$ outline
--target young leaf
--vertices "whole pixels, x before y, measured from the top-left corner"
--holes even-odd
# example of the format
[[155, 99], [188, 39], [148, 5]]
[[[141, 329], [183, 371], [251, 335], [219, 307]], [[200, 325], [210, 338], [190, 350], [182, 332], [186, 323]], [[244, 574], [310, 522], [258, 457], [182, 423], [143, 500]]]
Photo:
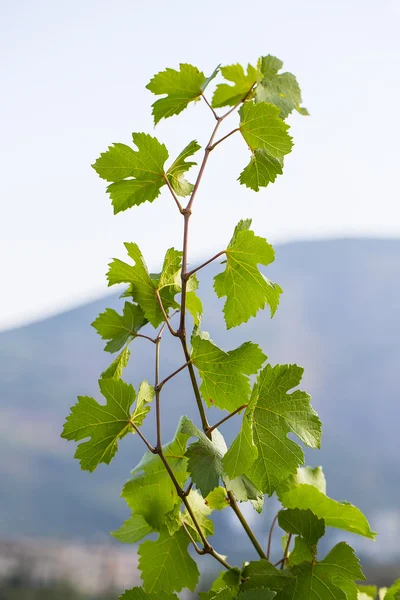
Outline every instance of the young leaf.
[[171, 185], [171, 186], [178, 196], [187, 197], [192, 191], [194, 186], [185, 179], [183, 175], [193, 166], [194, 166], [198, 163], [185, 161], [186, 159], [196, 153], [201, 147], [195, 140], [190, 142], [178, 156], [177, 158], [168, 170], [166, 175]]
[[224, 473], [222, 462], [222, 458], [227, 448], [223, 437], [216, 429], [211, 433], [212, 439], [210, 439], [189, 420], [186, 420], [185, 424], [181, 430], [189, 436], [194, 436], [198, 438], [198, 442], [189, 445], [186, 454], [188, 461], [188, 470], [193, 481], [200, 490], [204, 498], [213, 490], [218, 487], [220, 478]]
[[84, 396], [78, 397], [78, 403], [73, 406], [64, 426], [62, 437], [69, 440], [79, 441], [86, 438], [91, 439], [78, 445], [75, 456], [80, 462], [82, 469], [92, 471], [101, 463], [109, 464], [118, 449], [118, 440], [124, 436], [128, 431], [132, 431], [132, 423], [140, 425], [143, 420], [142, 412], [138, 420], [130, 411], [136, 395], [134, 388], [121, 380], [109, 379], [99, 379], [100, 390], [106, 399], [106, 405], [101, 405], [92, 398]]
[[170, 593], [175, 591], [180, 592], [184, 587], [194, 591], [200, 575], [196, 563], [191, 557], [188, 552], [189, 539], [183, 530], [181, 529], [171, 537], [167, 532], [162, 532], [156, 541], [146, 541], [141, 544], [138, 551], [139, 557], [139, 569], [140, 569], [145, 591], [150, 592], [156, 592], [163, 591]]
[[283, 120], [295, 109], [302, 115], [308, 115], [308, 111], [300, 106], [302, 102], [301, 91], [295, 76], [290, 73], [284, 73], [278, 74], [278, 71], [282, 68], [283, 64], [280, 60], [270, 55], [260, 58], [258, 66], [262, 74], [262, 78], [256, 89], [256, 102], [265, 102], [273, 104], [280, 108], [280, 115]]
[[136, 587], [125, 591], [119, 598], [119, 600], [179, 600], [176, 594], [170, 594], [163, 591], [159, 591], [155, 593], [148, 593], [143, 590], [143, 588]]
[[304, 562], [313, 562], [314, 555], [304, 538], [297, 536], [295, 538], [293, 551], [290, 552], [287, 565], [291, 566], [300, 564]]
[[122, 316], [113, 309], [107, 308], [104, 312], [99, 315], [92, 325], [103, 339], [109, 340], [105, 347], [105, 351], [113, 353], [121, 349], [126, 343], [131, 341], [136, 336], [138, 331], [147, 323], [143, 310], [138, 306], [129, 302], [125, 302]]
[[[191, 490], [188, 496], [188, 501], [197, 521], [206, 537], [208, 538], [214, 534], [214, 523], [207, 517], [212, 513], [212, 509], [197, 490]], [[185, 509], [182, 515], [182, 520], [185, 524], [190, 532], [193, 538], [198, 541], [201, 541], [199, 534], [186, 508]]]
[[234, 106], [248, 95], [250, 96], [250, 92], [254, 85], [260, 80], [262, 76], [258, 69], [249, 64], [247, 70], [247, 75], [240, 64], [236, 64], [228, 66], [221, 67], [220, 71], [225, 79], [235, 84], [231, 85], [225, 83], [217, 85], [212, 100], [212, 106], [215, 108], [226, 106]]
[[280, 494], [280, 499], [284, 507], [289, 508], [310, 509], [316, 516], [325, 521], [326, 526], [337, 528], [364, 536], [373, 539], [375, 538], [375, 533], [371, 531], [370, 527], [367, 520], [360, 510], [351, 504], [338, 502], [326, 496], [315, 487], [307, 484], [300, 484]]
[[297, 390], [288, 395], [289, 390], [299, 385], [304, 370], [296, 365], [267, 365], [260, 374], [258, 378], [257, 394], [258, 398], [254, 408], [253, 438], [258, 450], [258, 455], [254, 462], [246, 472], [252, 481], [264, 492], [271, 495], [280, 483], [297, 470], [298, 466], [304, 462], [304, 454], [300, 446], [287, 437], [288, 433], [294, 433], [303, 443], [312, 448], [319, 448], [321, 436], [321, 424], [317, 415], [310, 405], [310, 396], [305, 392]]
[[384, 597], [384, 600], [400, 600], [400, 579], [398, 579], [390, 588], [386, 590]]
[[158, 276], [150, 276], [146, 264], [138, 247], [135, 243], [125, 243], [128, 255], [136, 263], [132, 266], [118, 259], [114, 259], [110, 264], [107, 275], [109, 286], [120, 283], [130, 283], [130, 288], [129, 292], [143, 311], [145, 317], [153, 327], [158, 327], [164, 319], [157, 297], [156, 292], [159, 291], [162, 302], [167, 313], [170, 308], [177, 308], [178, 306], [174, 299], [175, 294], [180, 290], [176, 285], [176, 275], [180, 268], [181, 253], [172, 248], [167, 251], [164, 261], [162, 273]]
[[127, 345], [122, 351], [105, 371], [103, 371], [100, 377], [103, 379], [107, 379], [112, 378], [117, 380], [121, 379], [123, 371], [126, 367], [128, 363], [130, 355], [130, 351]]
[[155, 125], [163, 118], [167, 118], [180, 113], [187, 107], [189, 103], [196, 100], [200, 97], [209, 81], [213, 78], [214, 74], [207, 80], [203, 72], [189, 64], [180, 63], [179, 71], [169, 68], [155, 75], [146, 87], [148, 89], [156, 95], [166, 95], [155, 101], [152, 106]]
[[243, 105], [239, 111], [241, 119], [240, 126], [240, 130], [246, 142], [252, 151], [256, 149], [262, 149], [270, 156], [277, 159], [281, 159], [292, 150], [292, 139], [287, 132], [289, 127], [279, 116], [279, 108], [270, 104], [249, 102]]
[[214, 279], [214, 288], [219, 298], [226, 296], [226, 301], [223, 309], [226, 323], [228, 329], [240, 325], [256, 315], [258, 310], [263, 309], [267, 303], [269, 305], [272, 318], [278, 306], [280, 294], [282, 293], [281, 287], [264, 277], [258, 267], [258, 263], [266, 266], [274, 261], [275, 255], [273, 248], [265, 239], [257, 236], [250, 230], [251, 220], [242, 220], [237, 225], [232, 238], [226, 251], [226, 267], [224, 272], [217, 275]]
[[325, 534], [325, 527], [324, 520], [317, 517], [309, 510], [290, 509], [280, 511], [278, 517], [279, 526], [285, 531], [302, 537], [306, 541], [309, 546], [316, 546], [318, 542]]
[[273, 183], [278, 175], [283, 174], [283, 160], [271, 156], [262, 149], [256, 148], [252, 153], [251, 158], [249, 163], [242, 172], [239, 177], [240, 183], [257, 192], [260, 190], [260, 187], [267, 187], [269, 183]]
[[134, 514], [117, 530], [110, 534], [121, 542], [130, 544], [135, 543], [139, 541], [144, 537], [153, 531], [153, 529], [147, 522], [143, 516], [139, 514]]
[[144, 133], [132, 133], [133, 140], [139, 151], [135, 151], [122, 144], [115, 144], [94, 163], [93, 167], [102, 178], [112, 182], [107, 189], [111, 199], [115, 214], [125, 210], [135, 205], [139, 205], [146, 201], [152, 202], [159, 196], [161, 187], [165, 184], [164, 164], [168, 158], [168, 152], [164, 144], [160, 143], [156, 138]]
[[[133, 471], [133, 478], [126, 483], [123, 489], [122, 496], [135, 515], [141, 514], [154, 531], [160, 531], [166, 524], [166, 515], [181, 503], [174, 485], [159, 456], [147, 451], [143, 458]], [[183, 486], [187, 479], [187, 458], [185, 457], [186, 445], [189, 436], [182, 432], [182, 427], [186, 420], [186, 417], [180, 420], [174, 439], [163, 447], [164, 455], [179, 484]]]
[[209, 506], [211, 510], [222, 510], [229, 505], [229, 501], [227, 497], [225, 489], [221, 487], [218, 487], [214, 489], [207, 495], [206, 500], [207, 505]]

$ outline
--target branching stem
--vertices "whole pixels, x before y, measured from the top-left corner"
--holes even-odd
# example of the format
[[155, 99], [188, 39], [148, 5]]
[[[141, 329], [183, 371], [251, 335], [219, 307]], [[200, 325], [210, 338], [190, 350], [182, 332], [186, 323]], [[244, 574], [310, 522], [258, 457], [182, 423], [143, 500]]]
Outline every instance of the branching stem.
[[180, 213], [183, 214], [183, 208], [175, 192], [172, 187], [170, 182], [166, 174], [165, 173], [163, 177], [175, 202]]
[[158, 290], [156, 290], [155, 293], [158, 302], [164, 318], [166, 324], [171, 334], [172, 335], [176, 337], [178, 335], [177, 333], [172, 327], [170, 323], [170, 320], [165, 310]]
[[192, 271], [187, 272], [186, 277], [188, 279], [195, 273], [226, 253], [226, 250], [223, 250], [215, 255], [211, 258], [200, 265], [194, 269], [190, 270]]
[[219, 144], [231, 136], [235, 133], [240, 130], [240, 128], [236, 128], [218, 140], [210, 146], [210, 151], [211, 151]]
[[219, 117], [210, 103], [204, 94], [202, 94], [202, 97], [205, 102], [212, 112], [215, 119], [218, 121]]
[[157, 387], [160, 392], [162, 388], [170, 379], [171, 379], [187, 367], [188, 367], [191, 362], [190, 359], [189, 361], [185, 363], [168, 376], [162, 381], [159, 383]]
[[244, 404], [238, 408], [234, 411], [229, 414], [212, 426], [208, 428], [209, 429], [205, 432], [207, 436], [215, 429], [235, 415], [248, 406], [247, 404]]
[[227, 494], [231, 506], [243, 527], [258, 554], [261, 558], [265, 559], [267, 558], [262, 548], [251, 529], [239, 508], [239, 507], [233, 494], [231, 491], [228, 491]]

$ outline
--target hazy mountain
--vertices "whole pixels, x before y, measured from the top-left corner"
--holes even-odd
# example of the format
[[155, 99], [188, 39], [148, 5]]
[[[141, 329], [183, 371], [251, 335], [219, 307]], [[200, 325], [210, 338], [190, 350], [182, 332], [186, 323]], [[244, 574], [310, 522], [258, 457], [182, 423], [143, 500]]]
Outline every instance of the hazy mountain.
[[[309, 464], [323, 464], [327, 476], [329, 494], [337, 499], [351, 501], [366, 512], [375, 528], [388, 529], [383, 545], [367, 546], [383, 553], [397, 550], [400, 531], [400, 465], [398, 433], [400, 412], [397, 377], [400, 363], [400, 322], [398, 315], [400, 296], [400, 240], [336, 240], [288, 244], [277, 248], [277, 259], [267, 274], [284, 288], [281, 304], [273, 321], [266, 312], [237, 329], [226, 332], [220, 309], [222, 305], [213, 292], [211, 280], [219, 265], [210, 266], [201, 279], [201, 291], [205, 307], [204, 328], [210, 331], [214, 342], [228, 350], [249, 339], [259, 342], [272, 363], [295, 362], [305, 367], [304, 387], [313, 397], [313, 403], [325, 425], [322, 451], [307, 454]], [[119, 307], [121, 303], [117, 296], [111, 296], [32, 325], [0, 333], [0, 536], [21, 535], [93, 537], [118, 527], [128, 512], [118, 493], [145, 449], [137, 436], [124, 439], [117, 457], [109, 467], [103, 465], [94, 473], [81, 472], [77, 461], [73, 460], [74, 445], [58, 438], [64, 419], [79, 393], [93, 395], [99, 399], [96, 378], [112, 358], [103, 351], [103, 342], [89, 325], [105, 306]], [[165, 439], [172, 435], [181, 413], [197, 418], [186, 375], [184, 371], [166, 386], [162, 399]], [[153, 378], [152, 345], [136, 339], [126, 377], [136, 385], [144, 378]], [[178, 341], [166, 338], [162, 353], [165, 374], [183, 362]], [[240, 421], [233, 419], [222, 429], [228, 440], [232, 438]], [[220, 413], [215, 408], [210, 415], [211, 422], [218, 420]], [[265, 530], [268, 519], [263, 515], [257, 525]], [[150, 416], [145, 430], [151, 431], [153, 424]], [[274, 505], [268, 501], [266, 510], [271, 513]], [[28, 303], [30, 290], [24, 290]]]

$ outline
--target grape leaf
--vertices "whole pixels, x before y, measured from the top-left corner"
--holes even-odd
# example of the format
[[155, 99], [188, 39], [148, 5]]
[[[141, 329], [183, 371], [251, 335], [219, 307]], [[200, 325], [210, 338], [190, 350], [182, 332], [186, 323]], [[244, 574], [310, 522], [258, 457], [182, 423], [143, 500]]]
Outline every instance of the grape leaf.
[[279, 116], [279, 108], [270, 104], [249, 102], [243, 105], [239, 112], [241, 120], [240, 123], [240, 130], [246, 142], [252, 151], [256, 149], [262, 149], [270, 156], [277, 159], [281, 159], [292, 150], [292, 139], [287, 132], [289, 127]]
[[212, 99], [212, 106], [215, 108], [226, 106], [233, 106], [245, 98], [248, 93], [249, 97], [251, 88], [260, 80], [262, 76], [258, 69], [249, 64], [246, 73], [240, 64], [235, 64], [229, 66], [221, 67], [220, 71], [224, 78], [235, 85], [230, 85], [225, 83], [219, 84], [217, 86]]
[[251, 563], [243, 569], [243, 577], [248, 579], [242, 586], [245, 590], [263, 587], [269, 587], [277, 592], [275, 600], [325, 600], [357, 600], [357, 587], [353, 580], [361, 580], [365, 579], [353, 550], [345, 543], [340, 543], [334, 547], [322, 562], [312, 563], [303, 563], [288, 570], [278, 571], [266, 561], [262, 560]]
[[273, 104], [280, 108], [280, 115], [283, 120], [295, 109], [302, 115], [308, 115], [308, 110], [300, 106], [302, 102], [301, 91], [295, 76], [288, 72], [278, 74], [278, 71], [282, 68], [283, 64], [280, 60], [275, 57], [268, 55], [259, 60], [258, 67], [262, 74], [262, 78], [257, 87], [255, 93], [257, 102], [265, 102]]
[[102, 372], [101, 377], [103, 379], [112, 378], [117, 380], [122, 378], [123, 369], [127, 366], [129, 359], [130, 355], [130, 351], [127, 345], [106, 370]]
[[262, 275], [257, 265], [261, 264], [266, 266], [274, 261], [275, 255], [273, 248], [265, 239], [257, 236], [250, 230], [251, 220], [241, 220], [235, 228], [234, 234], [225, 252], [227, 257], [225, 271], [214, 278], [214, 288], [219, 298], [226, 296], [226, 301], [223, 310], [227, 329], [240, 325], [256, 315], [258, 310], [263, 309], [268, 304], [272, 317], [277, 309], [282, 291], [279, 285], [275, 284]]
[[279, 512], [278, 517], [278, 524], [285, 532], [301, 536], [306, 541], [309, 546], [316, 546], [318, 542], [325, 534], [325, 527], [324, 520], [320, 519], [311, 512], [311, 510], [287, 509]]
[[267, 187], [269, 183], [273, 183], [276, 179], [277, 175], [283, 174], [283, 163], [282, 159], [275, 158], [266, 153], [263, 149], [256, 148], [252, 153], [250, 161], [239, 176], [240, 183], [251, 189], [258, 192], [261, 187]]
[[226, 352], [220, 349], [202, 335], [194, 334], [192, 338], [192, 351], [191, 360], [198, 370], [202, 381], [200, 388], [203, 397], [208, 406], [214, 405], [220, 408], [232, 412], [247, 401], [250, 391], [249, 376], [257, 372], [267, 358], [258, 346], [250, 342], [246, 342], [234, 350]]
[[193, 166], [194, 166], [198, 163], [186, 161], [186, 159], [196, 153], [201, 147], [195, 140], [190, 142], [178, 156], [177, 158], [168, 170], [166, 175], [171, 186], [178, 196], [187, 197], [192, 191], [194, 186], [185, 179], [183, 175]]
[[209, 79], [197, 68], [189, 64], [181, 63], [179, 70], [168, 68], [154, 76], [146, 87], [148, 89], [156, 95], [166, 95], [155, 101], [152, 106], [152, 113], [156, 124], [163, 118], [167, 118], [180, 113], [187, 107], [190, 102], [198, 100], [207, 85], [213, 78], [216, 74], [216, 69]]
[[217, 487], [208, 494], [206, 498], [206, 502], [212, 510], [221, 510], [229, 506], [229, 501], [227, 497], [225, 489], [221, 487]]
[[296, 365], [267, 365], [260, 373], [257, 384], [257, 401], [254, 408], [253, 438], [258, 450], [258, 455], [253, 464], [245, 472], [260, 490], [270, 495], [274, 492], [278, 485], [290, 475], [295, 473], [299, 465], [304, 462], [304, 454], [300, 446], [287, 437], [287, 433], [294, 433], [303, 443], [312, 448], [319, 448], [321, 436], [321, 424], [317, 415], [310, 405], [310, 396], [305, 392], [297, 390], [290, 394], [286, 392], [299, 385], [304, 370]]
[[121, 349], [126, 343], [131, 341], [137, 334], [137, 333], [147, 322], [142, 309], [138, 306], [129, 302], [125, 302], [122, 315], [113, 309], [107, 308], [104, 312], [99, 315], [92, 325], [103, 339], [109, 340], [105, 347], [105, 351], [113, 353]]
[[115, 144], [99, 157], [93, 166], [100, 177], [112, 182], [107, 188], [114, 208], [114, 215], [135, 205], [139, 205], [146, 201], [152, 202], [159, 196], [161, 187], [165, 184], [164, 164], [168, 158], [168, 152], [164, 144], [160, 143], [156, 138], [144, 133], [132, 133], [132, 139], [139, 151], [135, 151], [123, 144]]
[[299, 564], [303, 562], [312, 562], [314, 555], [306, 541], [302, 537], [296, 536], [293, 549], [290, 553], [288, 559], [288, 565], [291, 566]]
[[289, 508], [309, 509], [319, 518], [324, 519], [326, 526], [338, 528], [373, 539], [375, 538], [375, 533], [371, 531], [368, 521], [359, 509], [351, 504], [338, 502], [326, 496], [315, 487], [307, 484], [299, 484], [284, 492], [279, 493], [280, 499], [284, 507]]
[[273, 600], [276, 596], [276, 592], [269, 590], [265, 588], [257, 588], [259, 589], [249, 590], [241, 593], [237, 596], [237, 600], [260, 600], [262, 597], [262, 600]]
[[71, 408], [71, 412], [65, 421], [62, 437], [69, 440], [79, 441], [86, 438], [91, 439], [78, 445], [75, 456], [80, 462], [82, 469], [92, 471], [101, 463], [109, 464], [117, 451], [118, 441], [129, 431], [133, 431], [131, 421], [139, 426], [143, 420], [144, 416], [141, 410], [135, 416], [135, 411], [131, 414], [130, 409], [135, 399], [136, 393], [133, 387], [120, 380], [110, 379], [99, 379], [100, 390], [108, 402], [103, 406], [90, 397], [84, 396], [78, 397], [78, 402]]
[[[126, 501], [133, 513], [142, 515], [153, 530], [160, 531], [165, 525], [165, 515], [182, 504], [173, 483], [159, 456], [147, 451], [143, 458], [133, 471], [133, 478], [126, 483], [123, 489], [122, 496]], [[186, 420], [185, 416], [180, 422], [173, 440], [163, 446], [163, 453], [180, 486], [184, 485], [188, 477], [187, 468], [187, 458], [185, 457], [186, 445], [189, 435], [182, 433], [182, 427]]]
[[176, 283], [176, 276], [180, 269], [181, 253], [172, 248], [167, 251], [160, 276], [151, 277], [141, 253], [136, 243], [124, 243], [129, 256], [136, 263], [132, 266], [118, 259], [114, 259], [110, 264], [107, 275], [109, 286], [120, 283], [130, 283], [130, 288], [129, 292], [142, 309], [146, 318], [153, 327], [158, 327], [164, 319], [156, 294], [158, 290], [166, 313], [171, 308], [179, 307], [173, 298], [179, 290]]
[[400, 598], [400, 579], [398, 579], [390, 588], [386, 590], [386, 592], [384, 596], [384, 600], [399, 600]]
[[191, 557], [188, 552], [189, 539], [182, 529], [172, 536], [166, 532], [162, 532], [156, 541], [146, 541], [141, 544], [138, 551], [139, 557], [139, 568], [144, 585], [145, 592], [158, 592], [162, 590], [169, 593], [187, 588], [194, 591], [200, 575], [195, 561]]
[[140, 514], [134, 514], [117, 530], [111, 533], [113, 536], [121, 542], [131, 544], [137, 542], [147, 535], [153, 531], [153, 529], [147, 522], [144, 517]]
[[148, 593], [143, 590], [143, 588], [137, 587], [125, 591], [119, 598], [119, 600], [179, 600], [176, 594], [170, 594], [165, 592], [161, 590], [157, 592], [153, 593]]
[[257, 385], [253, 386], [251, 398], [244, 414], [241, 430], [229, 448], [223, 459], [224, 468], [227, 474], [231, 479], [243, 474], [246, 470], [255, 460], [258, 454], [258, 451], [253, 439], [253, 418], [254, 406], [257, 400]]
[[377, 595], [378, 591], [376, 586], [358, 585], [358, 599], [356, 600], [372, 600], [370, 599], [375, 600]]
[[213, 490], [218, 487], [220, 478], [224, 475], [224, 471], [222, 462], [222, 458], [227, 448], [223, 437], [218, 430], [212, 431], [210, 439], [189, 420], [186, 421], [181, 431], [189, 436], [194, 436], [198, 438], [198, 442], [190, 444], [187, 449], [186, 454], [188, 461], [188, 470], [193, 481], [200, 490], [204, 498]]
[[[205, 501], [205, 500], [197, 490], [191, 490], [188, 496], [188, 501], [197, 521], [206, 537], [212, 536], [214, 533], [214, 523], [208, 518], [212, 511], [210, 504]], [[182, 520], [185, 524], [190, 532], [193, 538], [198, 541], [201, 541], [199, 534], [186, 508], [182, 514]]]
[[203, 312], [203, 308], [202, 303], [195, 291], [188, 291], [186, 295], [186, 307], [190, 314], [192, 315], [195, 327], [199, 327], [201, 320]]

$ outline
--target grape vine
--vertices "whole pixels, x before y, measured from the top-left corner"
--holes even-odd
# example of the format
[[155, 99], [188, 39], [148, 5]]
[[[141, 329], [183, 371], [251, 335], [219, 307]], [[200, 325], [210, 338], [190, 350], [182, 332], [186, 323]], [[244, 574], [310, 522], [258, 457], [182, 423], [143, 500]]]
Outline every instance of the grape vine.
[[[221, 258], [220, 271], [214, 278], [215, 295], [224, 300], [223, 312], [227, 330], [242, 325], [267, 307], [272, 318], [279, 307], [281, 287], [266, 277], [263, 270], [275, 260], [273, 246], [253, 231], [251, 220], [245, 218], [236, 225], [229, 243], [222, 250], [192, 270], [188, 269], [190, 223], [210, 155], [233, 135], [241, 136], [249, 151], [249, 162], [237, 176], [240, 184], [256, 192], [274, 182], [283, 171], [284, 158], [293, 148], [286, 118], [294, 112], [307, 116], [296, 77], [282, 70], [283, 62], [268, 54], [245, 69], [239, 64], [217, 67], [209, 77], [192, 65], [182, 63], [177, 70], [168, 68], [153, 77], [147, 87], [157, 98], [151, 107], [155, 123], [179, 114], [193, 102], [203, 102], [214, 123], [193, 184], [186, 179], [187, 172], [198, 164], [192, 159], [202, 148], [196, 140], [190, 141], [170, 165], [167, 147], [156, 138], [145, 133], [132, 133], [133, 147], [120, 143], [113, 144], [92, 165], [99, 176], [108, 182], [107, 189], [115, 214], [146, 202], [154, 202], [164, 190], [172, 199], [171, 206], [182, 215], [183, 237], [181, 250], [168, 249], [160, 273], [150, 274], [137, 243], [125, 242], [127, 260], [113, 259], [107, 272], [108, 286], [126, 284], [122, 313], [108, 308], [91, 324], [106, 342], [105, 351], [119, 354], [98, 379], [103, 403], [89, 397], [79, 397], [68, 416], [61, 436], [79, 443], [75, 455], [84, 470], [93, 471], [102, 463], [111, 463], [121, 439], [135, 433], [148, 449], [121, 492], [133, 514], [113, 535], [123, 543], [139, 544], [139, 569], [144, 586], [125, 591], [122, 600], [172, 600], [185, 588], [194, 591], [199, 583], [199, 569], [192, 555], [210, 555], [224, 568], [208, 592], [199, 592], [200, 600], [254, 600], [259, 598], [281, 600], [353, 600], [377, 597], [377, 588], [358, 584], [365, 578], [353, 549], [345, 542], [338, 543], [321, 559], [317, 547], [329, 526], [373, 539], [375, 535], [359, 508], [329, 498], [322, 469], [304, 466], [304, 452], [293, 436], [309, 448], [318, 449], [321, 441], [321, 423], [306, 392], [299, 389], [304, 369], [294, 364], [271, 365], [260, 346], [250, 341], [228, 351], [218, 348], [201, 326], [203, 308], [198, 292], [198, 272]], [[187, 371], [198, 412], [198, 424], [182, 415], [173, 439], [166, 444], [162, 436], [161, 397], [170, 380], [183, 371]], [[215, 527], [210, 514], [222, 510], [232, 510], [259, 559], [233, 566], [210, 542]], [[122, 379], [133, 341], [154, 346], [155, 381], [143, 381], [137, 391]], [[261, 514], [266, 496], [276, 496], [282, 506], [271, 524], [265, 548], [248, 523], [239, 505], [247, 501]], [[162, 380], [160, 376], [161, 346], [165, 334], [177, 339], [182, 351], [182, 365]], [[242, 419], [241, 431], [228, 449], [221, 431], [227, 419]], [[282, 557], [275, 564], [271, 563], [273, 532], [278, 526], [284, 534]], [[140, 428], [152, 411], [155, 418], [154, 440], [147, 439]], [[383, 599], [400, 598], [400, 580], [389, 589], [380, 592]], [[221, 137], [220, 126], [231, 118], [234, 122], [231, 131]], [[223, 78], [209, 98], [209, 86], [214, 86], [219, 76]], [[222, 416], [209, 418], [218, 411], [226, 411]], [[157, 536], [143, 541], [149, 534]]]

